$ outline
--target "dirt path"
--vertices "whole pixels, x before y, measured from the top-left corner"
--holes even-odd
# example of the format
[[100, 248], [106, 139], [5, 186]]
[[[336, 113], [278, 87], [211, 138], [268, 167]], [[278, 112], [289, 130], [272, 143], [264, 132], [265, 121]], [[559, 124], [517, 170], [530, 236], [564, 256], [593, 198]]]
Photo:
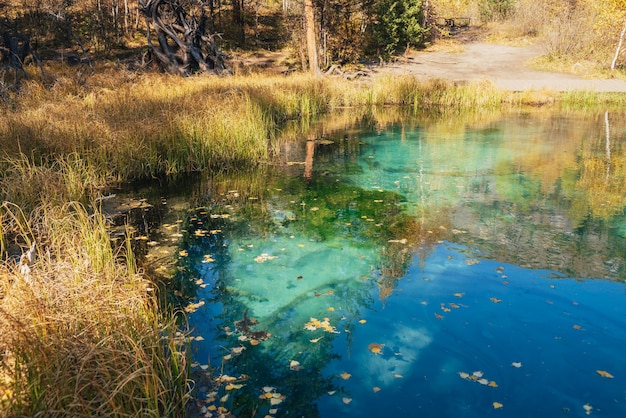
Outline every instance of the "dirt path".
[[520, 47], [508, 46], [477, 42], [464, 44], [459, 47], [460, 52], [416, 52], [410, 55], [407, 60], [380, 67], [371, 68], [375, 74], [390, 74], [395, 75], [412, 74], [421, 79], [438, 78], [455, 81], [473, 81], [488, 80], [501, 88], [514, 91], [547, 89], [555, 91], [584, 90], [603, 92], [626, 92], [626, 81], [610, 79], [603, 80], [593, 79], [585, 79], [574, 75], [536, 71], [529, 68], [525, 63], [532, 58], [543, 54], [540, 47], [535, 45]]

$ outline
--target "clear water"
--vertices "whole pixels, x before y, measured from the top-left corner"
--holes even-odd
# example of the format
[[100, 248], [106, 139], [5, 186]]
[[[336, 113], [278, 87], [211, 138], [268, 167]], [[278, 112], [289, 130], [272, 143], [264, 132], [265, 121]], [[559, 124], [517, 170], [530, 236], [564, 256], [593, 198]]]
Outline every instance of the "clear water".
[[341, 417], [540, 417], [583, 416], [626, 417], [626, 227], [624, 187], [626, 183], [626, 138], [623, 115], [612, 115], [609, 137], [603, 115], [542, 115], [524, 114], [465, 124], [442, 119], [406, 121], [375, 130], [367, 127], [324, 135], [324, 141], [292, 143], [283, 150], [281, 163], [252, 174], [212, 179], [191, 192], [194, 208], [176, 211], [182, 233], [178, 271], [171, 287], [195, 305], [189, 305], [197, 399], [192, 416], [217, 416], [228, 411], [236, 416]]

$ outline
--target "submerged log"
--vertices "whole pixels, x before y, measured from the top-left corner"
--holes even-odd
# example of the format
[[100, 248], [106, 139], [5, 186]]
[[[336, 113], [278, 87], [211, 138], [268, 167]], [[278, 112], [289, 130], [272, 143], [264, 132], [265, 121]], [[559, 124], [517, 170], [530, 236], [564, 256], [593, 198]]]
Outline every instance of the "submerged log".
[[151, 56], [162, 69], [170, 73], [186, 76], [196, 72], [206, 72], [221, 73], [227, 70], [224, 61], [226, 55], [218, 49], [217, 44], [220, 34], [206, 34], [207, 16], [203, 7], [200, 8], [200, 15], [196, 16], [188, 13], [179, 0], [140, 0], [141, 11], [145, 18], [147, 29], [147, 40]]

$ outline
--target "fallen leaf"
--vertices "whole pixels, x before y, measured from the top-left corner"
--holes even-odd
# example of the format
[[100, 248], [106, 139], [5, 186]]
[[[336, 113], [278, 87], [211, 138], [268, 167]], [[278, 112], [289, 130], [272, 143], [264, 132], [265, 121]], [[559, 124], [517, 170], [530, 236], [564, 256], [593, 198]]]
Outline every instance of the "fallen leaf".
[[336, 392], [337, 391], [329, 391], [327, 392], [329, 396], [333, 396]]
[[462, 298], [464, 295], [464, 293], [454, 293], [454, 296], [460, 298]]
[[488, 385], [489, 383], [490, 382], [486, 379], [484, 378], [480, 378], [482, 379], [477, 380], [477, 382], [483, 385]]
[[396, 373], [393, 374], [394, 378], [400, 379], [404, 378], [404, 376], [400, 374]]
[[271, 392], [275, 390], [275, 387], [265, 386], [262, 388], [265, 393], [267, 393]]
[[522, 363], [520, 362], [512, 362], [511, 365], [516, 368], [520, 368], [522, 367]]
[[342, 399], [343, 403], [346, 404], [346, 405], [351, 403], [353, 399], [345, 397], [343, 398]]
[[494, 381], [490, 381], [488, 385], [488, 386], [496, 388], [494, 387], [498, 387], [497, 383]]
[[573, 329], [580, 330], [582, 330], [582, 326], [578, 325], [579, 324], [574, 324], [573, 327]]
[[225, 389], [228, 390], [240, 389], [245, 385], [241, 384], [229, 384], [225, 386]]
[[344, 372], [339, 375], [342, 379], [347, 380], [352, 376], [350, 373]]
[[372, 343], [368, 345], [368, 350], [377, 355], [381, 353], [383, 348], [384, 348], [384, 344]]
[[333, 307], [328, 307], [327, 310], [331, 312], [335, 311], [335, 308]]
[[590, 415], [593, 408], [591, 405], [587, 404], [583, 405], [583, 407], [587, 415]]
[[358, 321], [360, 324], [365, 324], [367, 321], [364, 319], [362, 319]]
[[441, 320], [443, 319], [443, 316], [436, 313], [434, 315], [436, 319]]
[[503, 404], [499, 402], [493, 402], [493, 407], [494, 409], [498, 409], [503, 408]]
[[377, 393], [378, 392], [382, 389], [381, 388], [376, 386], [374, 387], [373, 388], [373, 392]]
[[298, 371], [302, 369], [302, 367], [299, 362], [295, 360], [291, 360], [289, 367], [290, 369], [294, 371]]
[[490, 300], [494, 303], [498, 303], [502, 302], [502, 300], [495, 297], [491, 297]]
[[596, 370], [596, 373], [601, 376], [607, 378], [613, 378], [615, 377], [606, 371], [602, 370]]
[[469, 379], [470, 375], [468, 373], [464, 372], [459, 372], [459, 376], [464, 379]]
[[472, 373], [472, 377], [473, 376], [477, 378], [479, 378], [483, 377], [483, 372], [481, 371], [476, 371]]
[[312, 339], [309, 341], [312, 343], [316, 343], [320, 341], [323, 337], [318, 337], [320, 338]]
[[279, 404], [282, 403], [283, 400], [279, 398], [274, 397], [273, 396], [271, 400], [270, 398], [270, 405], [274, 406]]
[[253, 346], [259, 345], [260, 343], [260, 341], [255, 339], [250, 339], [250, 344]]

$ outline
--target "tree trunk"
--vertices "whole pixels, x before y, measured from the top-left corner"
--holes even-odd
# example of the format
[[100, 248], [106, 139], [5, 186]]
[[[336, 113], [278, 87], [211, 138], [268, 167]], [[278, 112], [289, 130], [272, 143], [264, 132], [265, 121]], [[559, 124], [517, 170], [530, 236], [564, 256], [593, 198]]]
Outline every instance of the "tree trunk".
[[625, 35], [626, 35], [626, 21], [625, 19], [623, 26], [615, 53], [614, 57], [611, 64], [611, 70], [614, 70], [616, 65], [617, 60], [621, 51]]
[[304, 2], [307, 48], [308, 54], [309, 70], [312, 76], [319, 76], [321, 73], [319, 69], [317, 52], [315, 28], [315, 20], [313, 4], [312, 0], [305, 0]]

